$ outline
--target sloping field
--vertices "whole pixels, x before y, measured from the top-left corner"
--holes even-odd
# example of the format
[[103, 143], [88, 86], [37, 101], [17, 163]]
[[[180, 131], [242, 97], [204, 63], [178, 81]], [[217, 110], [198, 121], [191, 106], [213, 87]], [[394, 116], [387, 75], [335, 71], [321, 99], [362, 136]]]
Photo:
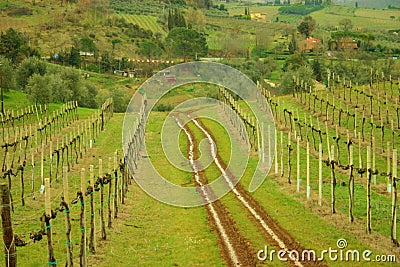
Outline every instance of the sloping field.
[[153, 16], [145, 15], [140, 15], [122, 14], [118, 14], [117, 17], [121, 17], [125, 19], [126, 21], [137, 25], [145, 29], [150, 30], [154, 33], [159, 32], [164, 34], [166, 33], [159, 23], [157, 23], [157, 18]]

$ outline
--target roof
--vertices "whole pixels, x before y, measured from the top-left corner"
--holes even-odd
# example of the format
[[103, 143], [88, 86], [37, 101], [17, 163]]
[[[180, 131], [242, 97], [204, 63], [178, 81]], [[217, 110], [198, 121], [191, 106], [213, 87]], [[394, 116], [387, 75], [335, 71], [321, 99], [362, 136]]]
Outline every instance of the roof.
[[300, 42], [299, 43], [299, 49], [302, 51], [310, 51], [314, 49], [315, 47], [321, 43], [321, 40], [318, 39], [313, 37], [308, 37], [307, 39]]
[[306, 42], [311, 43], [319, 43], [322, 41], [318, 39], [313, 37], [308, 37], [306, 40]]

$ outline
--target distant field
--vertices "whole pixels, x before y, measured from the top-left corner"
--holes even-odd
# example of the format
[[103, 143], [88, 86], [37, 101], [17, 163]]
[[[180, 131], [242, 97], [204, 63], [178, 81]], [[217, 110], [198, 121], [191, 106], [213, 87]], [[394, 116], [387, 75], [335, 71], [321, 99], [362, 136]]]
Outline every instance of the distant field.
[[[264, 13], [266, 14], [267, 20], [273, 21], [276, 17], [278, 14], [278, 6], [249, 6], [250, 12], [259, 12]], [[231, 16], [236, 15], [244, 14], [245, 5], [231, 4], [226, 4], [227, 8]]]
[[[352, 20], [354, 27], [360, 27], [364, 29], [377, 30], [383, 30], [396, 29], [400, 28], [400, 10], [392, 10], [384, 9], [386, 10], [366, 8], [357, 8], [346, 6], [331, 6], [315, 12], [311, 13], [311, 15], [317, 22], [320, 26], [339, 26], [339, 21], [345, 18], [348, 18]], [[295, 23], [303, 17], [299, 15], [282, 15], [278, 13], [279, 6], [257, 6], [249, 5], [250, 12], [260, 12], [265, 13], [268, 21], [274, 21], [278, 17], [279, 21], [284, 21], [290, 23]], [[229, 4], [225, 4], [231, 16], [244, 14], [245, 4], [231, 3]], [[394, 15], [394, 19], [390, 18]]]
[[335, 0], [333, 1], [341, 5], [353, 6], [354, 7], [355, 6], [355, 2], [358, 2], [358, 6], [360, 7], [379, 8], [387, 8], [389, 4], [390, 5], [395, 6], [400, 6], [400, 1], [398, 0], [351, 0]]
[[[388, 10], [377, 10], [361, 8], [355, 9], [355, 8], [340, 6], [333, 6], [312, 13], [311, 16], [316, 20], [319, 25], [324, 26], [339, 26], [339, 21], [345, 18], [350, 19], [355, 27], [360, 27], [364, 29], [375, 30], [379, 30], [400, 29], [400, 23], [399, 19], [400, 15], [400, 11]], [[395, 16], [395, 19], [391, 19], [390, 16]]]
[[151, 30], [154, 33], [158, 32], [162, 33], [166, 33], [165, 32], [161, 26], [157, 21], [156, 17], [147, 15], [140, 15], [122, 14], [118, 14], [117, 17], [121, 17], [125, 19], [126, 21], [131, 23], [136, 24], [145, 29]]

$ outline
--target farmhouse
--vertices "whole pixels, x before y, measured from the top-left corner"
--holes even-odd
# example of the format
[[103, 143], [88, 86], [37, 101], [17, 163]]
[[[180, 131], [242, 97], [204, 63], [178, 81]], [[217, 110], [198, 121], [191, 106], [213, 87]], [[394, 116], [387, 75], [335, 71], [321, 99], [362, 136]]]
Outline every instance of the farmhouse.
[[134, 72], [133, 72], [128, 69], [129, 70], [114, 70], [114, 74], [116, 75], [132, 78], [134, 78]]
[[344, 51], [345, 50], [356, 50], [358, 49], [358, 45], [357, 42], [350, 37], [348, 37], [340, 39], [337, 45], [337, 49], [340, 50]]
[[310, 52], [314, 50], [315, 48], [321, 44], [321, 40], [318, 39], [313, 37], [308, 37], [306, 40], [300, 41], [298, 46], [300, 51], [305, 52]]
[[266, 15], [265, 13], [257, 12], [250, 12], [250, 16], [251, 20], [262, 21], [266, 21]]

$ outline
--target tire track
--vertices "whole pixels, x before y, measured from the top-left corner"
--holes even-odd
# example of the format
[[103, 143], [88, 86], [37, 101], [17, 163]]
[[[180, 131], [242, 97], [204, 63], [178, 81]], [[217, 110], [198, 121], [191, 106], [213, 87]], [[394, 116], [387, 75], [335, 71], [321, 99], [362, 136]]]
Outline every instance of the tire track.
[[[196, 119], [192, 119], [189, 114], [188, 116], [194, 123], [204, 134], [206, 136], [211, 147], [211, 152], [214, 159], [214, 163], [219, 170], [228, 186], [232, 188], [232, 191], [236, 198], [242, 203], [245, 208], [253, 217], [255, 221], [264, 234], [266, 238], [271, 245], [279, 246], [283, 250], [287, 252], [294, 250], [299, 253], [300, 257], [296, 259], [292, 259], [287, 257], [293, 265], [300, 266], [325, 266], [325, 265], [317, 261], [306, 260], [302, 259], [301, 255], [305, 250], [295, 239], [292, 235], [277, 222], [269, 216], [265, 209], [246, 191], [240, 183], [236, 183], [237, 179], [228, 171], [226, 171], [227, 166], [218, 153], [216, 152], [215, 139], [206, 127]], [[235, 182], [237, 186], [234, 186]]]
[[184, 132], [188, 139], [188, 152], [189, 162], [194, 173], [195, 182], [198, 187], [200, 193], [204, 199], [205, 203], [210, 203], [205, 205], [207, 212], [207, 218], [211, 228], [217, 231], [219, 239], [219, 243], [222, 249], [222, 255], [229, 266], [256, 266], [253, 248], [250, 247], [248, 240], [240, 234], [235, 222], [229, 215], [227, 209], [219, 200], [212, 202], [209, 201], [214, 197], [214, 193], [210, 190], [206, 190], [204, 186], [208, 181], [203, 172], [198, 170], [202, 168], [194, 163], [198, 153], [197, 146], [197, 142], [193, 134], [187, 126], [183, 126], [175, 117], [175, 120], [178, 125]]

